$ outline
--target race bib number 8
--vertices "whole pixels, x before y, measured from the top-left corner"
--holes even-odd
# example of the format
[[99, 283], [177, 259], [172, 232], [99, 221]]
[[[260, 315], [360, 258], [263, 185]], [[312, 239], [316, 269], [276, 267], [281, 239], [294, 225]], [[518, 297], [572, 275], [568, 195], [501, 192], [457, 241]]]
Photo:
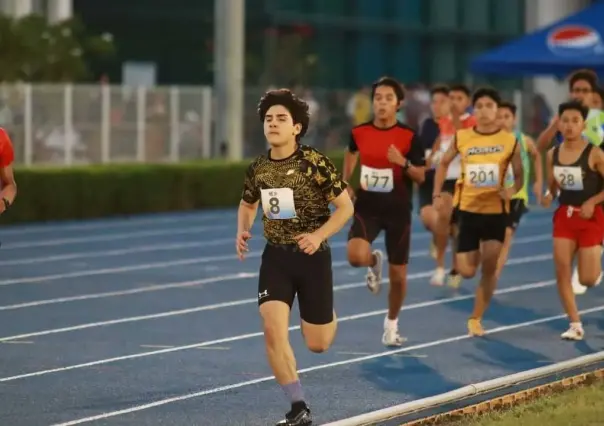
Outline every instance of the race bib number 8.
[[470, 164], [466, 166], [466, 176], [465, 180], [467, 185], [474, 187], [481, 187], [485, 188], [492, 187], [499, 187], [500, 178], [499, 174], [500, 168], [498, 164]]
[[275, 220], [291, 219], [296, 217], [293, 189], [289, 188], [275, 188], [273, 189], [262, 189], [261, 192], [262, 208], [267, 218]]
[[573, 191], [578, 191], [583, 190], [583, 184], [582, 171], [580, 167], [572, 167], [554, 166], [554, 175], [557, 182], [561, 189]]
[[365, 166], [361, 166], [360, 184], [362, 189], [371, 192], [391, 192], [393, 189], [393, 173], [392, 169], [376, 169]]

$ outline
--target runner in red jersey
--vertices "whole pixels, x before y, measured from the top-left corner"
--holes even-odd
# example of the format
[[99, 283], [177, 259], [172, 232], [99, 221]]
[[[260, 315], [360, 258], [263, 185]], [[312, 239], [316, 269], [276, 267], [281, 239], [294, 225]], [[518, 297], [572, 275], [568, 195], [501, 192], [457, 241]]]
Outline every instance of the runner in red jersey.
[[0, 184], [2, 189], [0, 192], [0, 214], [7, 210], [12, 205], [17, 193], [17, 188], [13, 172], [12, 165], [14, 158], [14, 150], [10, 139], [7, 133], [4, 129], [0, 128]]
[[601, 204], [604, 200], [604, 152], [581, 137], [588, 114], [588, 108], [575, 101], [559, 105], [559, 130], [564, 139], [562, 143], [549, 151], [547, 157], [547, 166], [549, 191], [544, 196], [543, 205], [548, 208], [554, 198], [558, 198], [559, 206], [555, 211], [553, 219], [554, 259], [559, 295], [564, 309], [570, 320], [570, 328], [560, 336], [564, 339], [573, 340], [582, 340], [585, 334], [580, 318], [571, 284], [572, 268], [574, 257], [577, 252], [578, 273], [580, 284], [590, 287], [598, 283], [601, 270], [602, 240], [604, 236], [604, 212]]
[[368, 267], [367, 284], [372, 293], [378, 294], [382, 279], [383, 255], [380, 250], [372, 250], [372, 243], [381, 231], [385, 230], [385, 240], [389, 266], [390, 291], [388, 312], [384, 325], [383, 344], [390, 346], [401, 346], [404, 340], [398, 333], [398, 315], [403, 303], [406, 291], [407, 267], [409, 256], [413, 181], [421, 183], [425, 176], [425, 161], [422, 143], [413, 130], [397, 121], [396, 113], [404, 98], [403, 88], [396, 80], [384, 77], [372, 85], [374, 121], [353, 128], [348, 151], [345, 156], [344, 179], [348, 180], [352, 175], [359, 157], [361, 165], [360, 188], [356, 193], [355, 216], [349, 233], [348, 260], [353, 267]]
[[[438, 217], [435, 235], [434, 235], [432, 255], [436, 261], [436, 270], [430, 281], [432, 285], [443, 286], [445, 279], [445, 255], [449, 239], [455, 235], [454, 228], [455, 227], [453, 197], [457, 189], [456, 183], [461, 176], [461, 165], [460, 158], [458, 155], [447, 170], [447, 176], [441, 192], [442, 208], [438, 213]], [[449, 93], [451, 114], [439, 120], [440, 136], [434, 147], [431, 160], [431, 164], [438, 165], [442, 156], [448, 149], [458, 130], [474, 127], [476, 123], [475, 117], [467, 112], [471, 106], [471, 91], [466, 85], [453, 85]], [[447, 281], [449, 286], [457, 288], [461, 281], [461, 277], [457, 272], [455, 262], [455, 256], [453, 256], [452, 267]]]

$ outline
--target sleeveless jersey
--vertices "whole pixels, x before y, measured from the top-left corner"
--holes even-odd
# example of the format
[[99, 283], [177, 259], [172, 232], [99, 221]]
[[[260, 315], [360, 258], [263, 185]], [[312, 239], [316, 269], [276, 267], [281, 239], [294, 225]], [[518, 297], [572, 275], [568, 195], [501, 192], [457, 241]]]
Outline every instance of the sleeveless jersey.
[[[518, 142], [518, 148], [520, 150], [523, 172], [523, 186], [519, 192], [513, 196], [513, 199], [521, 199], [528, 205], [528, 187], [530, 178], [531, 162], [530, 155], [527, 148], [526, 137], [522, 132], [516, 130], [515, 135]], [[514, 186], [514, 175], [511, 163], [510, 163], [506, 176], [506, 187], [510, 188]]]
[[560, 146], [555, 147], [553, 153], [553, 169], [554, 177], [560, 189], [559, 198], [560, 205], [580, 207], [586, 201], [600, 192], [603, 186], [604, 180], [598, 171], [591, 169], [589, 165], [589, 155], [594, 146], [593, 144], [588, 144], [574, 163], [568, 164], [561, 164], [559, 156]]
[[[454, 141], [457, 130], [454, 125], [452, 118], [450, 116], [444, 117], [439, 120], [440, 136], [440, 152], [445, 153], [449, 148], [451, 143]], [[449, 166], [447, 173], [446, 180], [458, 179], [461, 174], [461, 165], [460, 158], [458, 155]], [[461, 125], [462, 129], [471, 128], [477, 124], [474, 116], [468, 113], [464, 113], [460, 118]]]
[[500, 195], [500, 191], [505, 185], [505, 175], [517, 145], [517, 141], [514, 134], [504, 131], [488, 134], [481, 134], [472, 129], [466, 129], [458, 132], [456, 138], [457, 149], [460, 155], [463, 181], [459, 195], [459, 210], [482, 214], [501, 214], [509, 211], [509, 202], [504, 201]]

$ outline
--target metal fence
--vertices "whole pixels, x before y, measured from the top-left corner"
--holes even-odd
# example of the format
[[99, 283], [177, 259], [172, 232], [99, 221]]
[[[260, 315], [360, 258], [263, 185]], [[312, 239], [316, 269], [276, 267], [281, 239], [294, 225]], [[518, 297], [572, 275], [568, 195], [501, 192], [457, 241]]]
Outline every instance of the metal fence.
[[[213, 138], [213, 96], [211, 87], [155, 87], [151, 88], [108, 85], [37, 85], [22, 84], [0, 86], [0, 126], [7, 129], [15, 147], [16, 163], [24, 165], [65, 165], [132, 162], [175, 162], [224, 156], [227, 148]], [[294, 88], [311, 106], [311, 126], [304, 142], [323, 150], [337, 149], [344, 146], [353, 121], [351, 102], [363, 93], [347, 90]], [[261, 124], [256, 112], [256, 105], [265, 88], [248, 88], [245, 95], [244, 138], [244, 153], [247, 158], [266, 150]], [[424, 97], [410, 93], [401, 119], [413, 123], [430, 112]], [[514, 96], [510, 93], [508, 97], [522, 104], [524, 125], [534, 120], [530, 95]]]
[[15, 149], [16, 163], [25, 165], [46, 164], [66, 165], [127, 162], [153, 162], [178, 161], [184, 158], [211, 158], [211, 118], [212, 102], [211, 89], [207, 87], [136, 88], [123, 86], [95, 85], [23, 85], [2, 86], [0, 97], [0, 126], [5, 127], [11, 136]]

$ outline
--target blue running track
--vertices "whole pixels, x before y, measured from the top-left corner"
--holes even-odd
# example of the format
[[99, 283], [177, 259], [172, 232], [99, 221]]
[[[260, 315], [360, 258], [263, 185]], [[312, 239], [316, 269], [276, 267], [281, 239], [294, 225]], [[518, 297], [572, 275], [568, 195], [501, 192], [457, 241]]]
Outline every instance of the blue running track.
[[[100, 425], [158, 425], [267, 426], [281, 418], [289, 405], [272, 379], [266, 362], [256, 303], [256, 281], [263, 241], [259, 224], [255, 226], [251, 256], [243, 263], [234, 257], [235, 210], [0, 228], [0, 383], [1, 389], [0, 424], [36, 426], [89, 424]], [[603, 350], [604, 346], [604, 291], [599, 286], [579, 298], [580, 309], [585, 311], [587, 340], [578, 344], [559, 340], [567, 325], [556, 293], [551, 256], [551, 211], [536, 210], [525, 216], [499, 286], [500, 290], [484, 324], [492, 333], [482, 339], [467, 338], [465, 321], [472, 307], [475, 280], [465, 281], [458, 293], [428, 285], [434, 262], [428, 255], [429, 237], [416, 219], [413, 228], [408, 299], [400, 317], [401, 332], [409, 339], [405, 347], [392, 352], [380, 345], [387, 290], [374, 297], [364, 287], [365, 270], [349, 268], [345, 259], [345, 232], [332, 239], [337, 308], [340, 321], [337, 339], [329, 352], [316, 356], [305, 349], [300, 333], [293, 330], [291, 337], [309, 402], [319, 424], [455, 389], [465, 385]], [[294, 314], [291, 326], [297, 330], [298, 318]]]

